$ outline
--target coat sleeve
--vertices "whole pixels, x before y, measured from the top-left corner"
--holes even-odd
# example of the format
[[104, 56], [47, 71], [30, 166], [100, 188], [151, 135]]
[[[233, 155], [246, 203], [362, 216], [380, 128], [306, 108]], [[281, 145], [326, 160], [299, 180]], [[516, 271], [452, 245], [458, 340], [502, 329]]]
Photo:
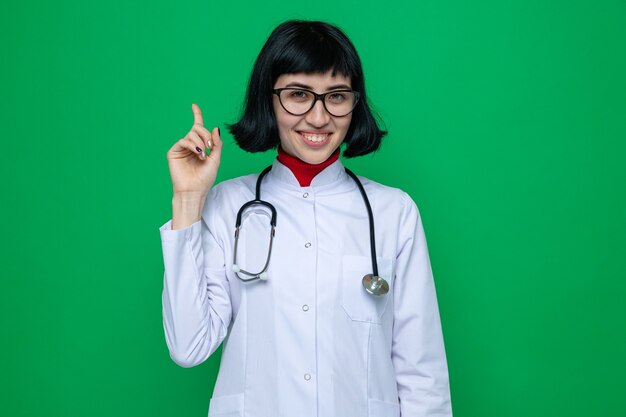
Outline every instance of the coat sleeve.
[[229, 285], [225, 273], [224, 252], [215, 236], [213, 224], [213, 214], [217, 211], [214, 187], [208, 195], [202, 219], [184, 229], [171, 230], [171, 219], [160, 228], [164, 265], [164, 286], [162, 294], [162, 311], [165, 336], [170, 355], [174, 362], [183, 367], [192, 367], [205, 361], [217, 348], [226, 337], [232, 314]]
[[397, 257], [394, 287], [394, 317], [392, 347], [392, 359], [395, 371], [402, 417], [452, 417], [448, 372], [439, 312], [434, 283], [425, 236], [419, 212], [414, 202], [408, 195], [404, 194], [404, 209], [401, 221], [400, 250]]

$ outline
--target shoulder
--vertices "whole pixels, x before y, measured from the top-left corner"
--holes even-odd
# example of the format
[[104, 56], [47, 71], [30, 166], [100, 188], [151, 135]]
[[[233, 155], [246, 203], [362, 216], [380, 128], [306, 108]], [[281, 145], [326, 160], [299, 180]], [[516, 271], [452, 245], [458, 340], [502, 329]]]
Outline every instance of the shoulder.
[[259, 173], [255, 173], [223, 181], [215, 185], [211, 190], [210, 194], [213, 193], [216, 198], [224, 198], [234, 193], [240, 193], [246, 190], [252, 190], [253, 193]]
[[358, 176], [365, 189], [367, 194], [372, 196], [373, 199], [376, 200], [377, 204], [385, 206], [389, 209], [394, 209], [406, 215], [412, 212], [416, 215], [418, 212], [417, 205], [410, 195], [402, 189], [396, 187], [385, 185], [362, 176]]
[[209, 192], [206, 198], [202, 215], [206, 219], [214, 218], [213, 216], [220, 216], [232, 210], [241, 206], [243, 201], [248, 201], [254, 198], [255, 186], [259, 174], [257, 173], [226, 180], [214, 185]]

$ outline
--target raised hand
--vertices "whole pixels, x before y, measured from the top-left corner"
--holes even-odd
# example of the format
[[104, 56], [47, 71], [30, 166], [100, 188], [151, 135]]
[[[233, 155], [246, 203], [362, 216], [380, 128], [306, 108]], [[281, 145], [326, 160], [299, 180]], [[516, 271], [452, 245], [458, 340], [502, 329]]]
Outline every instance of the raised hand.
[[[196, 104], [192, 104], [192, 110], [194, 118], [194, 122], [189, 132], [168, 150], [167, 157], [175, 197], [190, 199], [203, 199], [215, 182], [220, 162], [223, 143], [220, 136], [219, 128], [215, 127], [211, 132], [205, 128], [201, 110]], [[206, 155], [206, 148], [210, 149], [210, 153]]]
[[[172, 201], [172, 229], [177, 229], [187, 227], [200, 219], [206, 197], [216, 178], [220, 162], [223, 143], [220, 136], [219, 128], [215, 127], [211, 133], [205, 128], [201, 110], [196, 104], [192, 104], [192, 110], [194, 117], [194, 122], [189, 132], [181, 139], [176, 142], [167, 152], [167, 157], [174, 194]], [[210, 149], [210, 153], [206, 155], [206, 148]]]

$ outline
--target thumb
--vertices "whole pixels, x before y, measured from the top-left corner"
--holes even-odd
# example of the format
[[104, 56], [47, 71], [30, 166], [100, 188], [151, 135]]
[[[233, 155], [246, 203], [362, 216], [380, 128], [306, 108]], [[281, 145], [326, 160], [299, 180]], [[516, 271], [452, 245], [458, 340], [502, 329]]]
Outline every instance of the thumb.
[[212, 157], [219, 161], [221, 157], [222, 148], [223, 146], [223, 142], [221, 138], [220, 131], [219, 127], [214, 127], [211, 133], [211, 137], [213, 140], [213, 142], [209, 156], [210, 158]]

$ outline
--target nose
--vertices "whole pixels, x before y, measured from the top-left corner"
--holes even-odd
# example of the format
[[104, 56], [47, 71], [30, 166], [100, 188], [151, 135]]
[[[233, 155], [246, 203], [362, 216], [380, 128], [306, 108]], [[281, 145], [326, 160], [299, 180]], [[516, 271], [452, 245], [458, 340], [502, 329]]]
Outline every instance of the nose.
[[323, 100], [317, 100], [314, 105], [312, 109], [306, 114], [306, 120], [311, 126], [318, 127], [322, 127], [329, 123], [330, 119], [330, 114], [326, 110], [322, 101]]

